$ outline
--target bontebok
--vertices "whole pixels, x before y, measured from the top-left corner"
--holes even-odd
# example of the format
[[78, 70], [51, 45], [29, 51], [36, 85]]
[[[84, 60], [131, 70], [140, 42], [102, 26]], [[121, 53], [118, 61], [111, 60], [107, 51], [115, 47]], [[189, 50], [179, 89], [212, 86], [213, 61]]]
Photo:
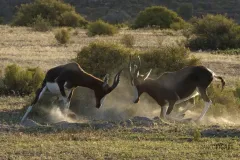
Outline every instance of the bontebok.
[[69, 64], [58, 66], [49, 70], [46, 74], [44, 81], [43, 79], [42, 87], [37, 90], [36, 92], [36, 96], [34, 100], [27, 110], [21, 121], [22, 122], [24, 121], [28, 114], [32, 109], [32, 108], [38, 101], [47, 90], [53, 94], [54, 94], [60, 98], [58, 99], [62, 99], [66, 108], [69, 108], [70, 104], [70, 102], [74, 89], [79, 86], [85, 87], [89, 88], [93, 90], [95, 94], [96, 104], [96, 108], [100, 108], [103, 103], [104, 100], [106, 95], [108, 94], [116, 88], [119, 82], [120, 76], [122, 70], [121, 70], [116, 74], [112, 85], [110, 86], [108, 85], [108, 81], [109, 77], [107, 73], [103, 80], [97, 78], [90, 74], [85, 72], [80, 66], [79, 64], [75, 63], [69, 63]]
[[[156, 79], [152, 79], [148, 78], [151, 72], [151, 69], [145, 76], [143, 75], [139, 76], [139, 72], [141, 65], [141, 61], [139, 57], [139, 64], [134, 66], [132, 69], [131, 58], [129, 64], [129, 70], [131, 78], [131, 83], [134, 87], [135, 91], [135, 96], [134, 103], [138, 103], [140, 95], [144, 92], [148, 94], [161, 106], [161, 110], [160, 117], [166, 119], [164, 118], [175, 120], [183, 120], [169, 115], [172, 112], [174, 105], [190, 99], [200, 94], [205, 103], [205, 106], [201, 114], [196, 120], [200, 120], [203, 118], [211, 104], [212, 103], [208, 96], [206, 92], [207, 87], [208, 87], [214, 78], [220, 79], [222, 84], [222, 90], [224, 87], [225, 83], [222, 77], [218, 76], [211, 70], [203, 66], [190, 66], [174, 72], [166, 72], [161, 75]], [[179, 115], [184, 113], [190, 108], [188, 107], [182, 111]]]

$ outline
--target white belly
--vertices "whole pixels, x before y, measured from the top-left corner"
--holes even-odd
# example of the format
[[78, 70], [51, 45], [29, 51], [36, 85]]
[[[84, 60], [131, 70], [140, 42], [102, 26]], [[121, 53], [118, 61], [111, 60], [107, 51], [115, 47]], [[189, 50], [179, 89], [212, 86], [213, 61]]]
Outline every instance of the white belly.
[[[47, 82], [46, 85], [48, 90], [53, 94], [57, 95], [61, 95], [60, 89], [57, 83], [53, 83]], [[68, 88], [64, 87], [65, 89], [66, 96], [68, 97], [70, 93], [71, 89], [66, 89]], [[66, 81], [64, 85], [65, 86], [66, 85]]]
[[178, 100], [176, 103], [177, 104], [181, 103], [195, 97], [199, 95], [199, 94], [198, 90], [195, 90], [191, 95], [183, 99]]

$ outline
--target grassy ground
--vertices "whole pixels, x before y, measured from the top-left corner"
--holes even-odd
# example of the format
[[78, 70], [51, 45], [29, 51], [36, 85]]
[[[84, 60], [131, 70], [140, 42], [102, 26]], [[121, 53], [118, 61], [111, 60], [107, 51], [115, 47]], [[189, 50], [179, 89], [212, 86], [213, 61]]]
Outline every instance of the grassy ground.
[[[16, 110], [22, 107], [27, 99], [23, 98], [16, 98], [2, 97], [0, 104], [1, 115], [0, 134], [0, 159], [67, 159], [177, 159], [238, 159], [240, 155], [239, 151], [240, 147], [239, 136], [240, 138], [240, 128], [236, 126], [221, 126], [215, 125], [211, 126], [207, 126], [191, 124], [169, 124], [161, 123], [152, 127], [135, 126], [129, 127], [118, 127], [107, 130], [98, 130], [87, 127], [76, 127], [68, 129], [55, 128], [50, 126], [23, 128], [18, 125], [20, 118], [20, 113]], [[213, 135], [204, 134], [204, 132], [215, 128]], [[202, 131], [202, 137], [200, 134]], [[136, 128], [141, 130], [136, 130]]]
[[[51, 126], [47, 126], [32, 128], [24, 128], [18, 125], [19, 121], [23, 113], [19, 110], [29, 102], [29, 97], [0, 97], [0, 159], [239, 159], [240, 155], [239, 151], [240, 147], [239, 136], [240, 138], [240, 130], [239, 126], [202, 125], [188, 124], [166, 124], [162, 123], [153, 127], [119, 127], [108, 130], [98, 130], [86, 127], [78, 127], [71, 129], [57, 129]], [[66, 63], [70, 61], [82, 47], [87, 45], [91, 42], [97, 40], [109, 41], [119, 43], [123, 34], [132, 34], [137, 40], [134, 47], [140, 50], [158, 46], [159, 41], [163, 41], [164, 44], [171, 44], [177, 39], [183, 39], [180, 33], [167, 30], [165, 31], [144, 30], [138, 31], [131, 31], [123, 30], [118, 35], [111, 37], [107, 36], [99, 37], [87, 37], [85, 30], [78, 29], [71, 31], [72, 35], [71, 42], [66, 45], [58, 45], [55, 40], [53, 31], [44, 33], [38, 32], [34, 32], [28, 28], [0, 26], [0, 68], [3, 68], [12, 63], [16, 63], [22, 66], [39, 66], [45, 70], [57, 65]], [[201, 59], [203, 64], [207, 66], [218, 74], [222, 75], [226, 78], [228, 83], [239, 81], [240, 69], [240, 55], [210, 55], [207, 53], [197, 52], [193, 54]], [[205, 134], [205, 131], [215, 129], [214, 135]], [[143, 128], [143, 131], [137, 131], [133, 128]], [[202, 136], [198, 134], [202, 131]]]

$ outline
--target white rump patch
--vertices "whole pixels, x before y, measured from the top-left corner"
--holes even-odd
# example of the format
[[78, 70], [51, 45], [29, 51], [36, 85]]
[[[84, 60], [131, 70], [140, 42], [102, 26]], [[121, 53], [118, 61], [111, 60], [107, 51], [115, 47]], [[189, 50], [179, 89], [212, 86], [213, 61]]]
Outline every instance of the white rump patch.
[[[46, 85], [49, 91], [54, 94], [57, 95], [61, 95], [60, 89], [57, 83], [55, 83], [47, 82]], [[68, 97], [71, 91], [71, 89], [68, 89], [65, 87], [67, 83], [66, 81], [64, 85], [66, 96]]]

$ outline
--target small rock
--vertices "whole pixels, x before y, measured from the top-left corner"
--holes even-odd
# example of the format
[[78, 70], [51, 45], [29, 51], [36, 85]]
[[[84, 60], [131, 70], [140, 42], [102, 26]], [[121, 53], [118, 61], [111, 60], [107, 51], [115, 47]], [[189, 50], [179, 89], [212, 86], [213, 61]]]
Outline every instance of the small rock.
[[128, 120], [120, 122], [120, 125], [123, 127], [129, 127], [133, 126], [133, 123], [131, 119], [128, 119]]
[[131, 131], [133, 132], [144, 133], [150, 131], [144, 128], [133, 128]]
[[66, 121], [62, 121], [54, 124], [53, 125], [62, 129], [74, 129], [85, 128], [89, 127], [89, 124], [85, 123], [71, 123]]
[[134, 125], [139, 126], [151, 127], [155, 125], [154, 124], [153, 120], [150, 119], [146, 117], [141, 117], [137, 116], [131, 119], [131, 121], [132, 121]]
[[111, 123], [107, 122], [103, 122], [105, 123], [92, 123], [91, 126], [95, 129], [104, 129], [102, 130], [107, 129], [111, 129], [116, 127], [116, 124]]

